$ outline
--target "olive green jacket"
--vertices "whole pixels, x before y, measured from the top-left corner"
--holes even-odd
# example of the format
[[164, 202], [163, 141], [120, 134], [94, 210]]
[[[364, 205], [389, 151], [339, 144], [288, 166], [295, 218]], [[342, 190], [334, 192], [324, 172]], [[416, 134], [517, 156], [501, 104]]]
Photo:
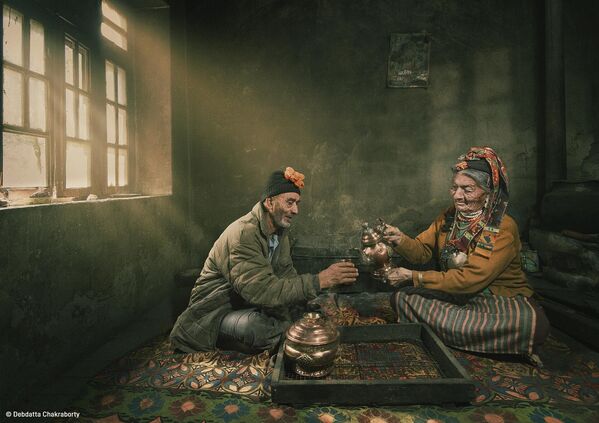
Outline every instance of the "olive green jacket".
[[249, 213], [229, 225], [214, 244], [205, 263], [201, 273], [192, 290], [188, 307], [178, 318], [169, 336], [175, 347], [186, 352], [214, 350], [220, 326], [223, 316], [232, 310], [255, 307], [268, 314], [283, 320], [291, 319], [289, 309], [316, 297], [320, 290], [318, 276], [308, 274], [298, 275], [292, 264], [289, 241], [286, 230], [279, 233], [279, 244], [274, 252], [271, 263], [268, 259], [267, 214], [261, 203], [257, 203]]

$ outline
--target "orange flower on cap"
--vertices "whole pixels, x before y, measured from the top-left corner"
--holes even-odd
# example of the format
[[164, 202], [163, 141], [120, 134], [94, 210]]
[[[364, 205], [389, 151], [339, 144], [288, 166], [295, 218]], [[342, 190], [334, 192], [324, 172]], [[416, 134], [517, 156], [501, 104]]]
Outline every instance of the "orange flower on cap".
[[304, 180], [305, 176], [301, 173], [296, 171], [291, 167], [287, 167], [285, 170], [284, 175], [285, 178], [290, 181], [298, 188], [304, 188]]

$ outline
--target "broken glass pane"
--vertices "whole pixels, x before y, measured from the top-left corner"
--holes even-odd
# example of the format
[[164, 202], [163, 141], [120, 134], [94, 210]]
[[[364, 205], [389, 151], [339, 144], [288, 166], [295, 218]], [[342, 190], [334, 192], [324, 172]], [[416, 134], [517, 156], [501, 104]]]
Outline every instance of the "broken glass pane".
[[118, 32], [113, 28], [107, 24], [103, 22], [101, 25], [101, 32], [103, 36], [125, 51], [127, 50], [127, 37], [122, 34]]
[[75, 121], [76, 123], [75, 114], [75, 95], [73, 90], [66, 89], [65, 103], [66, 121], [66, 136], [72, 138], [76, 137], [76, 130]]
[[44, 38], [44, 28], [41, 24], [34, 20], [30, 20], [30, 60], [29, 69], [40, 74], [45, 74], [45, 60], [44, 47], [45, 43]]
[[45, 138], [7, 132], [3, 132], [3, 139], [4, 143], [3, 148], [3, 185], [7, 187], [30, 188], [47, 186], [46, 173], [46, 142]]
[[107, 150], [107, 182], [108, 186], [116, 186], [116, 168], [115, 164], [116, 158], [116, 153], [115, 148], [109, 147]]
[[86, 49], [80, 46], [78, 56], [78, 74], [79, 88], [85, 91], [88, 91], [88, 53]]
[[110, 5], [106, 1], [102, 1], [102, 15], [116, 25], [122, 29], [126, 31], [127, 29], [127, 23], [126, 18]]
[[79, 94], [79, 108], [78, 113], [79, 127], [78, 138], [85, 140], [89, 140], [89, 98], [83, 94]]
[[128, 182], [128, 176], [127, 171], [128, 169], [127, 160], [128, 154], [127, 156], [128, 151], [124, 149], [119, 149], [118, 154], [118, 186], [126, 186]]
[[118, 103], [122, 105], [126, 105], [127, 103], [126, 86], [126, 74], [125, 70], [119, 67], [118, 68]]
[[31, 77], [29, 79], [29, 124], [30, 128], [46, 131], [46, 85], [45, 81]]
[[116, 144], [116, 122], [115, 107], [110, 104], [106, 104], [106, 111], [107, 133], [107, 142], [112, 144]]
[[12, 70], [4, 67], [3, 101], [3, 123], [19, 126], [23, 126], [23, 77], [21, 73]]
[[115, 82], [114, 65], [110, 62], [106, 60], [106, 97], [108, 100], [115, 101]]
[[67, 141], [66, 152], [66, 188], [82, 188], [91, 186], [91, 146], [87, 143]]
[[15, 10], [5, 5], [3, 6], [3, 58], [11, 63], [22, 66], [23, 62], [23, 36], [22, 32], [23, 19], [23, 15]]
[[127, 113], [125, 109], [119, 108], [118, 113], [118, 124], [119, 144], [124, 145], [126, 145], [128, 141], [127, 140]]
[[66, 38], [65, 43], [65, 80], [69, 85], [74, 85], [74, 47], [72, 41]]

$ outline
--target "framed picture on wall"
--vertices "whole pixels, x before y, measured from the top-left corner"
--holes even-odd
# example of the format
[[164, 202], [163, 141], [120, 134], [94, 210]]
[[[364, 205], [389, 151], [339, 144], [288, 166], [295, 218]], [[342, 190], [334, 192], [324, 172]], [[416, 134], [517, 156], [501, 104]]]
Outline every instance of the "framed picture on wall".
[[428, 87], [429, 81], [430, 37], [428, 33], [392, 33], [390, 37], [390, 46], [388, 62], [387, 87], [394, 88]]

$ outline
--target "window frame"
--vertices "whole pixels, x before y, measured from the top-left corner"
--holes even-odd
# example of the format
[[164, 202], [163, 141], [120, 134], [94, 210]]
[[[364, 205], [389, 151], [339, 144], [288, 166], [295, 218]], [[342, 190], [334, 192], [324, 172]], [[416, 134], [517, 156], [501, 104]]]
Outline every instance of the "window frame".
[[[104, 184], [105, 194], [109, 196], [124, 193], [131, 193], [137, 185], [136, 156], [135, 118], [136, 114], [133, 90], [134, 82], [132, 76], [134, 68], [134, 58], [132, 52], [134, 48], [134, 41], [131, 35], [134, 27], [133, 14], [128, 6], [117, 0], [107, 0], [107, 3], [113, 7], [127, 19], [127, 30], [123, 31], [108, 19], [104, 17], [100, 9], [100, 15], [101, 23], [106, 23], [119, 32], [127, 37], [127, 50], [123, 50], [112, 41], [105, 37], [99, 32], [103, 63], [102, 67], [104, 80], [103, 89], [104, 114], [108, 100], [106, 96], [106, 88], [105, 83], [106, 79], [105, 62], [110, 62], [115, 66], [115, 91], [117, 87], [116, 82], [118, 80], [117, 67], [122, 68], [126, 73], [126, 95], [127, 103], [125, 107], [127, 114], [127, 185], [118, 186], [118, 169], [116, 169], [115, 186], [108, 186], [108, 150], [109, 146], [107, 132], [104, 137], [103, 147], [104, 161]], [[116, 131], [118, 134], [118, 98], [111, 102], [116, 106]], [[105, 116], [104, 130], [106, 130], [108, 116]], [[119, 146], [117, 137], [116, 152], [117, 157]], [[99, 0], [100, 8], [103, 0]], [[114, 94], [118, 96], [118, 90]]]
[[[16, 5], [11, 1], [2, 1], [3, 14], [5, 6], [19, 12], [23, 16], [22, 29], [22, 64], [18, 65], [5, 60], [3, 55], [3, 62], [0, 68], [0, 77], [4, 88], [5, 67], [17, 72], [23, 76], [21, 112], [24, 126], [4, 123], [4, 100], [0, 106], [0, 112], [2, 116], [0, 120], [0, 187], [10, 193], [14, 197], [19, 198], [28, 197], [42, 187], [49, 195], [54, 178], [54, 127], [53, 123], [54, 106], [50, 100], [51, 98], [52, 77], [54, 70], [49, 48], [51, 44], [50, 27], [44, 13], [24, 3]], [[45, 138], [46, 186], [26, 187], [10, 186], [4, 185], [4, 132], [13, 134]], [[29, 91], [29, 82], [32, 77], [43, 80], [46, 86], [45, 95], [46, 117], [46, 131], [30, 128]], [[44, 75], [30, 69], [30, 33], [32, 19], [44, 27]], [[0, 35], [0, 41], [4, 47], [4, 30]]]
[[[134, 80], [134, 44], [133, 40], [134, 20], [130, 8], [118, 1], [108, 1], [127, 21], [127, 51], [124, 52], [101, 34], [100, 24], [106, 20], [102, 14], [102, 0], [97, 0], [94, 29], [88, 30], [85, 24], [76, 25], [56, 14], [48, 13], [35, 2], [29, 0], [1, 2], [23, 15], [23, 63], [22, 68], [4, 60], [0, 71], [0, 77], [4, 82], [4, 68], [17, 68], [24, 74], [23, 105], [23, 126], [29, 121], [29, 110], [28, 77], [32, 74], [46, 83], [46, 132], [29, 131], [17, 126], [0, 123], [0, 176], [3, 170], [4, 146], [3, 132], [7, 132], [44, 137], [46, 141], [46, 193], [54, 200], [59, 197], [82, 199], [91, 194], [106, 197], [116, 194], [134, 193], [136, 188], [136, 146]], [[68, 140], [78, 140], [66, 136], [66, 90], [68, 86], [77, 94], [79, 89], [67, 85], [65, 75], [65, 44], [67, 39], [74, 41], [76, 46], [85, 47], [88, 53], [89, 115], [88, 129], [89, 135], [87, 142], [91, 144], [91, 183], [89, 187], [67, 188], [66, 161]], [[108, 143], [106, 129], [106, 85], [105, 64], [107, 60], [126, 71], [127, 109], [127, 185], [108, 187], [107, 162]], [[28, 69], [29, 57], [29, 26], [32, 19], [40, 23], [44, 28], [45, 74], [41, 75]], [[9, 200], [17, 199], [13, 205], [25, 205], [39, 202], [28, 198], [38, 187], [24, 189], [5, 186], [0, 178], [0, 188], [9, 192]], [[74, 50], [74, 60], [78, 62], [77, 49]], [[4, 116], [3, 103], [0, 107], [0, 114]], [[3, 31], [0, 35], [0, 43], [4, 41]], [[75, 73], [75, 84], [78, 77]]]
[[[94, 175], [98, 166], [95, 162], [94, 153], [94, 145], [101, 141], [96, 131], [92, 130], [92, 118], [94, 87], [92, 80], [92, 74], [94, 73], [92, 69], [92, 49], [82, 40], [78, 34], [75, 36], [73, 31], [64, 31], [60, 34], [62, 37], [62, 53], [60, 62], [62, 66], [62, 72], [57, 73], [57, 77], [61, 76], [59, 87], [61, 102], [60, 118], [61, 126], [60, 147], [61, 158], [60, 163], [60, 184], [59, 195], [66, 197], [79, 197], [86, 196], [97, 191], [96, 177]], [[86, 187], [67, 187], [67, 176], [66, 172], [67, 160], [67, 144], [70, 142], [89, 143], [91, 156], [90, 167], [90, 186]], [[78, 85], [78, 54], [80, 47], [86, 48], [88, 55], [88, 66], [87, 73], [88, 90], [86, 91], [89, 101], [88, 140], [83, 140], [79, 138], [79, 112], [78, 107], [79, 103], [78, 94], [83, 91]], [[71, 89], [75, 95], [75, 127], [76, 137], [67, 136], [66, 90]], [[74, 71], [73, 75], [74, 81], [72, 86], [68, 84], [65, 77], [66, 59], [64, 55], [65, 46], [67, 39], [73, 43]]]

